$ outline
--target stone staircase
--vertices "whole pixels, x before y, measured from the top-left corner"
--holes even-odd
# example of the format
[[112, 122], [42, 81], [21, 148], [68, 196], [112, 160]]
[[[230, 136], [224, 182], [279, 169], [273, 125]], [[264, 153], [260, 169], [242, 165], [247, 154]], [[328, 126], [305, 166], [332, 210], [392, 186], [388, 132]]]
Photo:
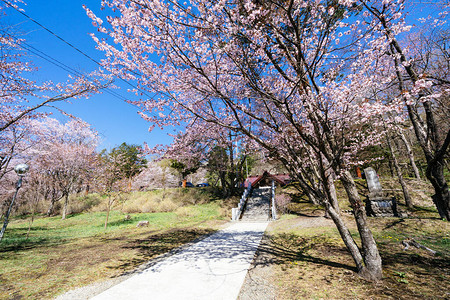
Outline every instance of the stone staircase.
[[271, 191], [271, 187], [260, 187], [262, 188], [257, 188], [253, 190], [251, 195], [248, 199], [245, 209], [242, 215], [241, 221], [251, 221], [249, 222], [258, 221], [268, 221], [270, 217], [270, 209]]

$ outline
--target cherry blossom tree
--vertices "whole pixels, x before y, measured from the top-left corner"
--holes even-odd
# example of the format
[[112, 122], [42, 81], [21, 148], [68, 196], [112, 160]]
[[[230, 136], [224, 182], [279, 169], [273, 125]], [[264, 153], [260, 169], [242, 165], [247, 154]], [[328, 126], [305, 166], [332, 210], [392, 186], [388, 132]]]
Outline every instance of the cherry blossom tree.
[[[405, 8], [403, 1], [390, 1], [386, 0], [379, 3], [368, 1], [359, 1], [366, 10], [366, 15], [372, 24], [376, 24], [376, 30], [383, 34], [387, 44], [386, 51], [390, 54], [391, 62], [395, 65], [396, 83], [400, 93], [398, 97], [403, 103], [406, 108], [416, 136], [425, 156], [427, 163], [426, 175], [435, 189], [434, 201], [441, 217], [450, 221], [450, 194], [448, 185], [444, 176], [445, 156], [448, 151], [450, 143], [450, 129], [437, 121], [439, 110], [443, 110], [447, 120], [450, 113], [449, 107], [444, 104], [449, 97], [450, 89], [448, 56], [448, 25], [446, 20], [449, 13], [449, 4], [443, 4], [437, 16], [426, 16], [421, 19], [424, 24], [423, 29], [417, 35], [421, 36], [419, 48], [417, 44], [417, 38], [411, 40], [409, 45], [401, 42], [398, 37], [399, 31], [405, 27], [405, 21], [402, 14]], [[427, 37], [424, 39], [424, 31]]]
[[[94, 173], [96, 153], [95, 148], [98, 140], [96, 132], [91, 129], [89, 125], [79, 120], [73, 119], [65, 124], [48, 117], [41, 120], [21, 120], [12, 125], [5, 132], [15, 128], [26, 122], [28, 127], [19, 129], [33, 129], [26, 131], [26, 140], [17, 142], [13, 147], [21, 149], [13, 151], [16, 155], [8, 162], [13, 165], [17, 162], [27, 162], [30, 166], [30, 171], [25, 178], [25, 183], [18, 202], [16, 202], [16, 207], [28, 205], [31, 212], [31, 216], [27, 236], [28, 237], [34, 219], [34, 215], [40, 202], [45, 201], [50, 201], [48, 215], [52, 214], [56, 202], [64, 198], [65, 200], [62, 214], [64, 219], [67, 214], [70, 194], [79, 190], [81, 184], [89, 177], [89, 173]], [[9, 204], [15, 180], [12, 172], [4, 172], [0, 181], [0, 211], [3, 215], [5, 205]], [[20, 145], [22, 142], [25, 146]]]
[[26, 162], [29, 158], [27, 154], [29, 150], [42, 140], [43, 136], [39, 130], [39, 127], [35, 127], [31, 120], [22, 120], [12, 125], [6, 130], [0, 133], [0, 182], [4, 176], [13, 170], [14, 163], [22, 160]]
[[[101, 4], [114, 10], [114, 16], [108, 17], [106, 23], [86, 8], [102, 37], [92, 35], [99, 48], [106, 53], [104, 64], [113, 73], [137, 82], [140, 88], [159, 95], [153, 99], [143, 99], [134, 103], [143, 108], [142, 117], [159, 126], [190, 124], [200, 137], [203, 133], [202, 126], [192, 126], [192, 124], [212, 124], [245, 137], [251, 142], [252, 148], [271, 158], [281, 161], [292, 176], [310, 196], [322, 203], [336, 225], [342, 238], [353, 258], [360, 275], [376, 281], [382, 277], [381, 259], [373, 236], [367, 224], [365, 209], [349, 171], [350, 167], [360, 163], [355, 156], [358, 150], [380, 142], [383, 133], [371, 128], [380, 128], [382, 124], [379, 117], [389, 112], [401, 113], [403, 105], [401, 98], [386, 102], [380, 95], [396, 77], [395, 67], [390, 50], [392, 36], [387, 39], [382, 20], [371, 17], [371, 3], [356, 0], [286, 1], [277, 0], [255, 1], [248, 0], [220, 1], [197, 0], [182, 4], [177, 1], [139, 0], [128, 1], [104, 0]], [[337, 177], [341, 180], [351, 204], [361, 241], [361, 249], [354, 241], [341, 215], [333, 183]], [[401, 11], [396, 11], [389, 15], [393, 25], [389, 25], [394, 37], [410, 29], [402, 23], [394, 21], [402, 16]], [[385, 0], [381, 5], [395, 8], [400, 4]]]
[[46, 175], [44, 170], [39, 170], [33, 167], [33, 170], [27, 174], [26, 183], [24, 187], [23, 195], [21, 198], [23, 199], [21, 205], [27, 205], [31, 215], [29, 220], [29, 224], [26, 236], [27, 240], [28, 239], [31, 229], [33, 223], [35, 218], [35, 214], [39, 211], [38, 210], [39, 205], [43, 200], [48, 198], [48, 195], [51, 190], [48, 182], [48, 178]]
[[64, 203], [62, 213], [62, 219], [66, 218], [68, 212], [69, 198], [70, 194], [76, 192], [80, 187], [82, 183], [86, 184], [90, 174], [94, 172], [96, 167], [96, 148], [98, 141], [98, 137], [96, 132], [90, 128], [90, 125], [80, 120], [71, 120], [64, 124], [54, 119], [48, 118], [42, 122], [36, 121], [35, 126], [39, 127], [41, 132], [46, 136], [45, 140], [39, 144], [39, 148], [33, 148], [30, 154], [34, 157], [32, 168], [42, 170], [43, 174], [47, 179], [48, 184], [46, 194], [50, 201], [50, 205], [48, 214], [51, 215], [55, 203], [64, 197]]
[[0, 31], [0, 70], [2, 74], [0, 78], [0, 102], [2, 109], [0, 112], [0, 133], [1, 133], [20, 120], [39, 117], [38, 110], [45, 107], [53, 107], [55, 103], [83, 97], [88, 97], [93, 94], [97, 93], [108, 85], [110, 81], [110, 77], [98, 71], [78, 77], [70, 77], [66, 83], [59, 83], [55, 84], [49, 81], [40, 84], [27, 78], [27, 74], [37, 71], [31, 64], [24, 59], [25, 52], [20, 47], [22, 40], [13, 35]]
[[[18, 178], [13, 170], [14, 166], [20, 163], [26, 163], [29, 165], [33, 165], [33, 156], [31, 153], [34, 149], [38, 148], [40, 143], [47, 138], [42, 133], [39, 126], [34, 126], [36, 125], [34, 121], [29, 119], [24, 119], [14, 124], [0, 134], [1, 157], [0, 166], [0, 211], [3, 212], [5, 207], [11, 202], [11, 189], [14, 185], [13, 184]], [[27, 194], [28, 188], [28, 179], [32, 177], [33, 172], [29, 172], [26, 177], [25, 182], [22, 189], [21, 194]], [[19, 197], [18, 201], [16, 201], [16, 207], [21, 206], [23, 201], [22, 200], [30, 199], [35, 200], [35, 197], [29, 197], [25, 195], [25, 197]]]
[[[179, 176], [170, 168], [171, 162], [169, 159], [163, 159], [161, 160], [152, 160], [148, 162], [146, 167], [143, 171], [133, 178], [132, 187], [135, 190], [143, 190], [148, 189], [163, 188], [165, 192], [166, 187], [177, 187], [179, 182]], [[164, 192], [163, 196], [166, 194]]]

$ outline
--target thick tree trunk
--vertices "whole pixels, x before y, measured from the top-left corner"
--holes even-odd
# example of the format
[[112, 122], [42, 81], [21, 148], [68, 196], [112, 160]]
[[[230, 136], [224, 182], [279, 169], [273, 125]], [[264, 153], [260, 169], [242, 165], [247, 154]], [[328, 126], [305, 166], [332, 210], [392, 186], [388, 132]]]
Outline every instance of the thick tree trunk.
[[416, 179], [421, 180], [420, 174], [417, 166], [415, 162], [414, 154], [411, 147], [409, 142], [403, 132], [400, 132], [399, 134], [406, 148], [410, 162], [412, 168], [414, 172]]
[[427, 168], [426, 175], [432, 184], [435, 190], [435, 194], [433, 197], [433, 201], [437, 208], [441, 218], [444, 218], [448, 221], [450, 221], [450, 197], [449, 188], [443, 173], [444, 166], [441, 161], [429, 161]]
[[337, 195], [333, 177], [331, 173], [332, 172], [328, 172], [326, 180], [327, 184], [328, 193], [329, 193], [330, 202], [335, 211], [336, 211], [340, 216], [341, 212], [337, 198]]
[[66, 218], [68, 206], [69, 199], [69, 195], [68, 192], [65, 196], [64, 206], [63, 209], [62, 216], [62, 220], [65, 220]]
[[[417, 137], [420, 145], [425, 155], [427, 162], [426, 175], [427, 179], [431, 182], [435, 191], [435, 195], [433, 197], [433, 201], [435, 204], [441, 217], [447, 219], [445, 220], [450, 221], [450, 201], [449, 188], [444, 175], [444, 157], [443, 152], [447, 151], [448, 140], [450, 137], [450, 133], [448, 134], [443, 146], [437, 151], [433, 151], [428, 140], [425, 130], [417, 118], [411, 117], [415, 115], [413, 106], [408, 105], [408, 111]], [[432, 122], [428, 122], [429, 126], [436, 125]]]
[[49, 217], [53, 214], [54, 210], [54, 208], [56, 200], [52, 199], [50, 200], [50, 204], [46, 214], [47, 217]]
[[[429, 101], [421, 101], [425, 114], [425, 123], [422, 119], [416, 107], [408, 103], [408, 100], [404, 97], [405, 102], [411, 122], [413, 126], [416, 137], [424, 153], [427, 160], [427, 170], [426, 175], [432, 184], [435, 190], [435, 194], [433, 200], [441, 216], [450, 221], [450, 202], [449, 189], [443, 174], [443, 164], [444, 156], [450, 144], [450, 130], [447, 134], [445, 139], [442, 144], [439, 137], [438, 125], [435, 120], [431, 102]], [[416, 83], [420, 78], [410, 63], [404, 64], [407, 60], [402, 48], [395, 38], [391, 40], [391, 51], [393, 54], [397, 53], [400, 57], [394, 59], [395, 67], [399, 68], [401, 64], [407, 73], [412, 83]], [[388, 35], [391, 33], [391, 29], [389, 28], [384, 16], [376, 12], [374, 13], [380, 20]], [[399, 83], [399, 90], [403, 93], [405, 86], [402, 75], [398, 69], [396, 72]], [[419, 93], [419, 98], [424, 99], [425, 94]]]
[[361, 200], [352, 177], [348, 171], [343, 171], [341, 175], [341, 180], [343, 184], [354, 212], [354, 215], [358, 230], [361, 239], [362, 253], [363, 260], [366, 267], [360, 270], [360, 275], [370, 280], [380, 280], [382, 277], [382, 261], [375, 241], [367, 223], [367, 218], [364, 205]]
[[[382, 279], [382, 263], [376, 243], [370, 230], [367, 223], [367, 217], [365, 212], [365, 208], [360, 198], [354, 181], [350, 172], [341, 170], [339, 161], [335, 161], [336, 153], [333, 153], [333, 149], [336, 149], [334, 136], [330, 134], [327, 124], [323, 123], [323, 127], [318, 125], [319, 116], [317, 119], [312, 118], [317, 135], [320, 136], [321, 128], [324, 128], [326, 142], [321, 141], [320, 150], [320, 156], [318, 159], [324, 189], [327, 191], [327, 198], [331, 201], [325, 204], [328, 212], [335, 222], [341, 235], [357, 265], [359, 275], [369, 280], [376, 281]], [[345, 230], [341, 232], [339, 218], [336, 217], [340, 215], [332, 207], [331, 203], [335, 204], [338, 207], [337, 199], [331, 200], [337, 195], [330, 191], [332, 180], [331, 174], [325, 171], [333, 166], [334, 171], [339, 174], [351, 204], [354, 211], [354, 215], [361, 241], [362, 250], [357, 252], [346, 236]], [[315, 117], [314, 111], [311, 107], [311, 115]], [[326, 161], [333, 162], [330, 166]], [[363, 264], [360, 262], [362, 257]]]
[[331, 205], [328, 202], [326, 205], [326, 208], [327, 215], [329, 215], [335, 224], [343, 241], [351, 255], [356, 265], [359, 274], [366, 274], [365, 268], [364, 261], [360, 251], [350, 232], [344, 222], [340, 214], [337, 213]]
[[343, 241], [351, 255], [356, 265], [359, 274], [364, 277], [371, 280], [377, 280], [380, 278], [374, 278], [367, 269], [364, 260], [362, 253], [352, 236], [340, 214], [339, 209], [338, 203], [335, 191], [335, 186], [330, 177], [327, 181], [327, 186], [328, 202], [325, 202], [325, 206], [327, 215], [331, 217], [336, 226]]
[[403, 178], [402, 172], [398, 163], [398, 162], [393, 146], [391, 142], [391, 138], [387, 135], [386, 136], [387, 142], [395, 169], [398, 177], [398, 180], [402, 188], [403, 193], [406, 205], [409, 208], [413, 208], [413, 204], [407, 187], [405, 182]]

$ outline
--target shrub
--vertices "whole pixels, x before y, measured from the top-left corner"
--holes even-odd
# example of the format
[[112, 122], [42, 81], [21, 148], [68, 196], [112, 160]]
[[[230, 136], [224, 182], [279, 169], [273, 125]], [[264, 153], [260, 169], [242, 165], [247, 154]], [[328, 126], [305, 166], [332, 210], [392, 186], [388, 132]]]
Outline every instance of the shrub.
[[282, 193], [283, 194], [276, 195], [275, 198], [276, 204], [278, 211], [282, 214], [288, 213], [289, 210], [288, 207], [291, 202], [291, 198], [290, 195]]
[[195, 217], [200, 215], [200, 212], [197, 210], [191, 207], [178, 207], [175, 212], [178, 217]]
[[75, 197], [77, 196], [71, 196], [69, 202], [69, 207], [70, 213], [79, 213], [87, 211], [89, 211], [95, 207], [97, 207], [104, 201], [100, 195], [96, 193], [86, 195], [82, 196]]

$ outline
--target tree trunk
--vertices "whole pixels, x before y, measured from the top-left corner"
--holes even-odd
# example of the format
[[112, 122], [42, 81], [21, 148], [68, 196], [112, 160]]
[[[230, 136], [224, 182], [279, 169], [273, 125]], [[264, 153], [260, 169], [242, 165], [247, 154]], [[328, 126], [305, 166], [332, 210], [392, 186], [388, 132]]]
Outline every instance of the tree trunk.
[[[302, 179], [306, 180], [308, 174], [303, 170], [300, 170], [299, 174], [301, 179], [298, 182], [303, 192], [308, 198], [310, 202], [316, 205], [320, 205], [321, 201], [314, 195]], [[317, 184], [313, 180], [309, 178], [309, 182], [311, 186], [312, 190], [317, 190], [318, 188]], [[314, 172], [318, 179], [318, 172]], [[293, 169], [292, 172], [296, 172]], [[286, 165], [285, 166], [288, 168]]]
[[29, 225], [26, 235], [26, 240], [28, 240], [30, 231], [31, 231], [31, 228], [34, 220], [35, 214], [35, 210], [33, 209], [30, 221], [29, 220]]
[[109, 219], [109, 216], [112, 204], [113, 204], [111, 199], [111, 195], [108, 200], [107, 212], [106, 217], [104, 228], [106, 231]]
[[315, 205], [319, 205], [320, 203], [318, 199], [311, 193], [308, 191], [306, 190], [304, 191], [308, 198], [310, 202], [314, 204]]
[[340, 215], [341, 213], [339, 205], [337, 198], [337, 195], [335, 186], [333, 176], [330, 171], [329, 171], [326, 178], [328, 192], [329, 192], [330, 203], [333, 207], [336, 212]]
[[64, 206], [63, 209], [62, 216], [62, 220], [65, 220], [66, 218], [68, 205], [69, 199], [69, 195], [68, 192], [65, 196]]
[[[341, 216], [338, 209], [339, 209], [338, 203], [335, 191], [335, 186], [330, 177], [326, 183], [327, 195], [328, 201], [324, 202], [326, 210], [328, 216], [329, 215], [335, 224], [343, 241], [351, 255], [356, 265], [358, 272], [361, 276], [370, 280], [379, 280], [378, 276], [372, 276], [371, 272], [368, 270], [361, 251], [351, 235], [351, 234]], [[380, 263], [380, 274], [381, 272], [381, 261]]]
[[52, 199], [50, 200], [50, 204], [46, 214], [47, 217], [50, 217], [53, 213], [56, 200]]
[[409, 142], [403, 132], [399, 132], [400, 137], [402, 140], [406, 148], [410, 162], [412, 168], [414, 172], [416, 179], [421, 180], [420, 174], [417, 166], [415, 162], [414, 154], [411, 147]]
[[[412, 123], [417, 137], [418, 137], [419, 144], [424, 152], [427, 163], [426, 174], [427, 179], [431, 182], [435, 191], [435, 195], [432, 197], [441, 218], [444, 218], [448, 221], [450, 221], [450, 199], [449, 188], [444, 175], [444, 157], [443, 153], [448, 149], [448, 140], [450, 137], [450, 131], [448, 134], [443, 146], [442, 145], [438, 151], [432, 151], [430, 144], [427, 138], [426, 131], [418, 120], [411, 118]], [[409, 105], [408, 110], [410, 116], [414, 116], [414, 108]], [[426, 123], [432, 126], [436, 124], [430, 121]]]
[[361, 200], [352, 177], [348, 171], [343, 171], [341, 175], [341, 179], [353, 209], [355, 219], [360, 236], [362, 249], [361, 253], [364, 261], [365, 267], [359, 270], [360, 275], [370, 280], [380, 280], [382, 277], [382, 261], [375, 241], [367, 223], [367, 218], [364, 205]]
[[390, 173], [392, 178], [395, 178], [395, 174], [393, 166], [392, 158], [389, 154], [388, 158], [388, 162]]
[[[425, 114], [426, 126], [423, 121], [416, 107], [408, 103], [408, 99], [403, 97], [407, 108], [409, 117], [414, 129], [415, 134], [419, 144], [424, 152], [427, 162], [427, 170], [426, 175], [432, 184], [435, 190], [435, 194], [433, 200], [438, 210], [441, 217], [445, 217], [447, 221], [450, 221], [450, 200], [449, 189], [443, 174], [443, 167], [444, 153], [446, 153], [450, 144], [450, 131], [448, 131], [444, 141], [442, 144], [439, 138], [438, 124], [436, 123], [432, 108], [431, 101], [421, 101]], [[403, 50], [397, 40], [394, 37], [391, 41], [391, 50], [392, 54], [398, 53], [400, 57], [393, 55], [394, 59], [395, 67], [399, 68], [401, 64], [406, 71], [412, 83], [416, 83], [419, 79], [418, 74], [411, 64], [402, 64], [407, 61]], [[405, 87], [402, 75], [398, 69], [396, 72], [399, 83], [399, 90], [403, 93]], [[388, 35], [390, 30], [384, 16], [377, 14]], [[419, 99], [424, 100], [425, 94], [419, 93]]]
[[440, 217], [450, 222], [450, 197], [449, 188], [443, 173], [444, 165], [439, 161], [433, 160], [428, 162], [426, 173], [427, 178], [429, 179], [433, 186], [435, 190], [435, 195], [433, 196], [433, 200], [438, 210]]
[[401, 170], [391, 142], [391, 138], [386, 134], [387, 143], [389, 148], [392, 159], [396, 172], [397, 172], [398, 180], [402, 188], [403, 193], [406, 205], [409, 208], [413, 208], [413, 204], [407, 187], [405, 182], [403, 178]]
[[227, 181], [227, 172], [223, 171], [219, 171], [220, 180], [222, 187], [222, 194], [224, 198], [228, 198], [231, 194], [231, 190], [229, 189], [229, 185]]
[[359, 274], [365, 274], [365, 267], [363, 258], [359, 249], [350, 232], [344, 222], [340, 214], [338, 214], [330, 204], [331, 203], [326, 203], [326, 211], [333, 221], [336, 226], [343, 241], [351, 255], [356, 265]]

